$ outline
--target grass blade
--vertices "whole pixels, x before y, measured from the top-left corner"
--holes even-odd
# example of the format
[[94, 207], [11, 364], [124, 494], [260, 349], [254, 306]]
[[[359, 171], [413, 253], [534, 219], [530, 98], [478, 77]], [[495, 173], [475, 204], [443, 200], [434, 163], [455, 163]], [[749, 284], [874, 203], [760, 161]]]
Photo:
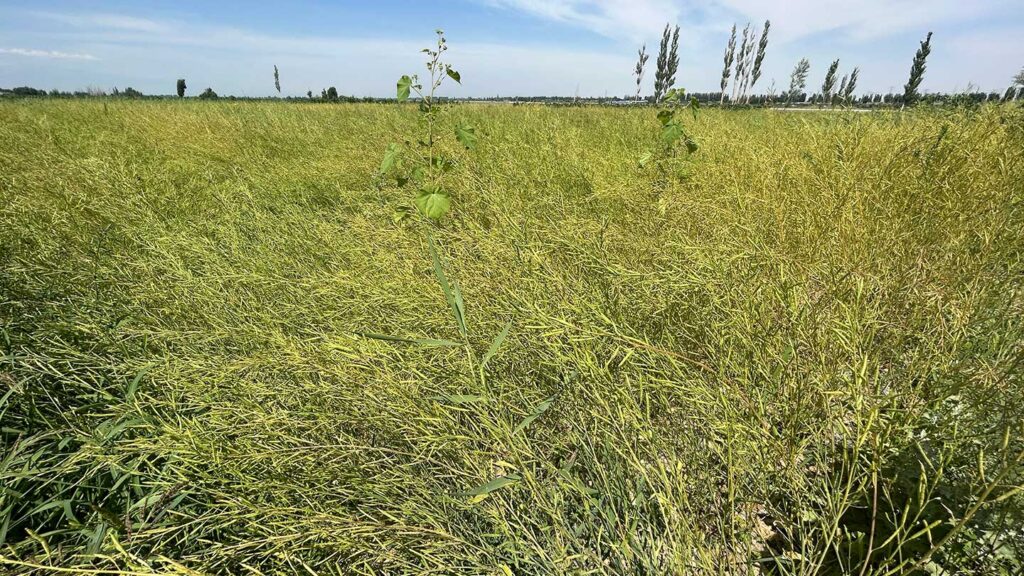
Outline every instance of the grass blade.
[[464, 314], [464, 306], [461, 294], [456, 284], [454, 292], [443, 270], [439, 254], [438, 254], [434, 240], [431, 236], [429, 239], [429, 247], [432, 259], [434, 271], [436, 277], [441, 286], [447, 301], [452, 310], [461, 333], [465, 338], [468, 334]]
[[488, 362], [497, 352], [509, 333], [512, 323], [510, 319], [506, 324], [500, 334], [496, 337], [483, 357], [481, 363], [481, 370], [486, 367]]
[[524, 418], [520, 423], [513, 431], [513, 435], [523, 430], [550, 408], [550, 407], [558, 395], [555, 395], [538, 404], [531, 414]]
[[504, 487], [517, 483], [521, 480], [521, 476], [513, 473], [508, 475], [500, 476], [493, 479], [468, 491], [458, 494], [464, 497], [485, 496]]

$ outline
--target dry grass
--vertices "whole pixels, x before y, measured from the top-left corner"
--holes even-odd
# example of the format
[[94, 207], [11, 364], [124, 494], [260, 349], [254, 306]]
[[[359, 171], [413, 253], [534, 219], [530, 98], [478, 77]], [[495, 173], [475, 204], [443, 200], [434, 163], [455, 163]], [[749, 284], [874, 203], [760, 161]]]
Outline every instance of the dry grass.
[[[416, 112], [395, 106], [39, 101], [0, 103], [0, 565], [13, 572], [398, 574], [900, 573], [917, 564], [949, 573], [998, 573], [1021, 566], [1021, 500], [1024, 399], [1022, 371], [1024, 116], [1019, 108], [805, 116], [765, 111], [707, 112], [691, 125], [702, 151], [675, 164], [678, 173], [661, 184], [636, 161], [658, 138], [652, 109], [458, 107], [483, 136], [477, 151], [461, 152], [451, 218], [436, 228], [420, 221], [394, 225], [391, 214], [412, 192], [373, 184], [381, 153], [394, 134], [411, 132]], [[510, 319], [510, 335], [480, 378], [461, 347], [425, 348], [361, 337], [360, 331], [460, 340], [427, 251], [431, 234], [465, 299], [469, 348], [478, 358]], [[481, 497], [463, 493], [502, 476], [520, 479]], [[520, 431], [516, 426], [551, 396], [552, 406]]]

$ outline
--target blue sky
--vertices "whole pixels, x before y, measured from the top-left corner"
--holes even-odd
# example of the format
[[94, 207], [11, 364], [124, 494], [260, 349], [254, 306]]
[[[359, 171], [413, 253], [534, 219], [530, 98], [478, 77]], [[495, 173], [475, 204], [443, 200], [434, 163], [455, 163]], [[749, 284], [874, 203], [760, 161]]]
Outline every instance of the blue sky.
[[[913, 53], [928, 30], [935, 32], [924, 91], [960, 91], [970, 84], [1001, 93], [1024, 64], [1024, 0], [440, 0], [432, 3], [407, 0], [253, 2], [180, 0], [172, 2], [115, 0], [0, 2], [0, 85], [66, 89], [133, 87], [147, 93], [173, 93], [176, 78], [185, 77], [193, 94], [208, 86], [223, 94], [261, 96], [273, 93], [272, 68], [279, 65], [284, 95], [300, 95], [333, 85], [343, 94], [391, 96], [398, 75], [423, 70], [420, 49], [432, 42], [434, 28], [445, 28], [450, 45], [449, 60], [463, 75], [463, 85], [446, 88], [452, 96], [530, 95], [621, 95], [634, 91], [631, 74], [637, 48], [644, 42], [653, 53], [665, 21], [681, 26], [681, 63], [676, 83], [692, 91], [716, 91], [723, 52], [731, 24], [751, 22], [758, 30], [765, 19], [773, 21], [764, 74], [755, 91], [784, 87], [795, 61], [806, 56], [812, 63], [809, 85], [818, 87], [829, 61], [840, 57], [842, 74], [860, 66], [859, 92], [899, 90], [906, 79]], [[643, 92], [650, 93], [654, 72], [648, 73]]]

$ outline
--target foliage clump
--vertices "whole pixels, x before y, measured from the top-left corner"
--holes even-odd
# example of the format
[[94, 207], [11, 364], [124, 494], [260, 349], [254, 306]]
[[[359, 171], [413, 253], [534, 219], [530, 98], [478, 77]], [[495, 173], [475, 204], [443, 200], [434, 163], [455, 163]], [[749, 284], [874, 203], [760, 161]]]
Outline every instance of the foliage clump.
[[[410, 184], [418, 188], [413, 202], [417, 212], [431, 220], [438, 221], [448, 213], [451, 203], [451, 193], [446, 183], [448, 176], [458, 165], [457, 159], [443, 150], [439, 144], [443, 137], [440, 124], [450, 116], [450, 110], [440, 102], [438, 91], [447, 78], [461, 84], [461, 74], [442, 58], [448, 49], [443, 30], [437, 30], [436, 46], [422, 50], [427, 56], [426, 68], [429, 73], [425, 89], [418, 75], [404, 75], [397, 81], [397, 102], [404, 103], [415, 93], [418, 99], [420, 134], [405, 140], [404, 144], [392, 143], [387, 146], [378, 174], [383, 177], [393, 176], [400, 188]], [[478, 138], [475, 127], [461, 120], [452, 129], [456, 141], [467, 151], [476, 148]], [[408, 206], [400, 206], [395, 213], [396, 221], [404, 220], [414, 213]]]

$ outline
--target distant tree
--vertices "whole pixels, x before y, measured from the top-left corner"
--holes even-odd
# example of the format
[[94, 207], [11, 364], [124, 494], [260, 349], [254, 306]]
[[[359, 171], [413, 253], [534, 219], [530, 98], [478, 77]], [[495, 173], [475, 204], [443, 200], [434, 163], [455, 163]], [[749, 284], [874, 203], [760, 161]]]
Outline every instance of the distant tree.
[[773, 103], [775, 99], [776, 95], [776, 82], [774, 78], [773, 78], [771, 83], [768, 87], [766, 97], [767, 95], [766, 102], [769, 103]]
[[[763, 61], [765, 57], [768, 40], [768, 35], [770, 27], [770, 21], [766, 20], [761, 34], [755, 59], [754, 59], [748, 88], [752, 89], [761, 76], [761, 69]], [[747, 99], [749, 100], [749, 95]]]
[[724, 64], [720, 85], [721, 92], [720, 105], [724, 104], [725, 92], [728, 84], [735, 55], [736, 45], [736, 26], [735, 23], [732, 27], [730, 38], [725, 51], [723, 60]]
[[122, 94], [124, 97], [133, 98], [139, 98], [143, 96], [141, 92], [136, 90], [131, 87], [127, 87]]
[[274, 64], [274, 83], [276, 91], [280, 94], [281, 90], [279, 78], [279, 72], [278, 67]]
[[21, 87], [17, 87], [11, 90], [12, 93], [17, 96], [46, 96], [47, 92], [44, 90], [32, 88], [32, 87], [23, 86]]
[[177, 96], [180, 98], [184, 97], [187, 86], [186, 85], [185, 79], [178, 79], [176, 88], [177, 92]]
[[326, 98], [330, 101], [338, 101], [338, 94], [337, 90], [333, 85], [327, 89], [326, 94]]
[[307, 96], [311, 101], [313, 98], [313, 94], [311, 90], [308, 90], [307, 92]]
[[833, 90], [835, 86], [837, 72], [839, 64], [839, 59], [835, 59], [831, 64], [827, 71], [822, 87], [822, 95], [824, 103], [828, 105], [832, 103]]
[[791, 75], [790, 87], [787, 96], [787, 103], [791, 103], [797, 96], [801, 94], [806, 86], [806, 82], [810, 67], [810, 63], [806, 58], [802, 58], [795, 67]]
[[853, 94], [856, 88], [859, 74], [859, 68], [856, 66], [850, 74], [847, 82], [844, 75], [844, 84], [840, 90], [844, 104], [854, 102], [853, 98]]
[[915, 55], [913, 60], [909, 78], [907, 83], [904, 87], [903, 105], [913, 105], [921, 98], [918, 89], [923, 78], [926, 67], [926, 60], [930, 52], [930, 41], [932, 36], [932, 32], [928, 32], [925, 40], [920, 42], [920, 46]]
[[1004, 101], [1016, 100], [1022, 88], [1024, 88], [1024, 67], [1016, 74], [1013, 79], [1013, 83], [1007, 90], [1003, 98]]
[[841, 80], [839, 87], [835, 95], [835, 99], [839, 101], [840, 105], [846, 104], [844, 96], [846, 92], [848, 80], [848, 75], [844, 75]]
[[640, 101], [641, 85], [643, 79], [645, 66], [649, 56], [646, 52], [646, 47], [645, 43], [638, 52], [638, 60], [634, 70], [634, 74], [636, 77], [636, 91], [635, 100]]
[[204, 99], [217, 99], [218, 95], [212, 89], [208, 87], [199, 95], [199, 98]]
[[679, 26], [675, 27], [674, 32], [670, 34], [671, 30], [671, 24], [666, 25], [660, 45], [655, 81], [655, 103], [660, 102], [665, 95], [675, 82], [675, 77], [678, 67], [678, 52]]

